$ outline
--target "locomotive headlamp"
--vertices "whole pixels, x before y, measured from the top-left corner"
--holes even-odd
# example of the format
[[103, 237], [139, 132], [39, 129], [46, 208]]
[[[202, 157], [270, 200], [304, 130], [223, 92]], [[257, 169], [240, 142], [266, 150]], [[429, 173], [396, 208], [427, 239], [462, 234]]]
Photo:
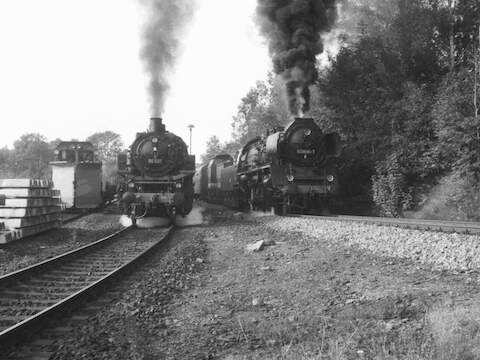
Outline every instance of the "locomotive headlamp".
[[55, 155], [58, 155], [59, 154], [59, 150], [57, 149], [55, 149], [54, 152]]
[[152, 137], [152, 143], [156, 144], [157, 142], [158, 144], [158, 138], [154, 137], [153, 139]]
[[177, 181], [176, 186], [177, 189], [181, 189], [182, 187], [182, 183], [178, 182]]
[[312, 132], [311, 129], [305, 129], [304, 132], [305, 136], [310, 136]]
[[334, 181], [334, 176], [330, 174], [326, 176], [326, 178], [329, 183], [330, 181], [330, 183]]
[[294, 181], [294, 176], [291, 174], [289, 174], [286, 176], [287, 180], [287, 181], [292, 182]]

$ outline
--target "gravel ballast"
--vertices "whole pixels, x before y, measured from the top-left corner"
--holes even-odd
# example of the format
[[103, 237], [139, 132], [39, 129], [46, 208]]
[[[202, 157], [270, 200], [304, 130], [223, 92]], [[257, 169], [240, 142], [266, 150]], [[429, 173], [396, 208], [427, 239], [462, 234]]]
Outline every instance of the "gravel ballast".
[[380, 256], [403, 258], [409, 259], [430, 265], [439, 270], [471, 270], [480, 268], [480, 239], [478, 235], [467, 235], [463, 234], [416, 230], [344, 221], [336, 221], [321, 219], [304, 218], [265, 217], [257, 219], [274, 230], [300, 233], [314, 240], [327, 244], [343, 244], [349, 246], [357, 246], [374, 254]]

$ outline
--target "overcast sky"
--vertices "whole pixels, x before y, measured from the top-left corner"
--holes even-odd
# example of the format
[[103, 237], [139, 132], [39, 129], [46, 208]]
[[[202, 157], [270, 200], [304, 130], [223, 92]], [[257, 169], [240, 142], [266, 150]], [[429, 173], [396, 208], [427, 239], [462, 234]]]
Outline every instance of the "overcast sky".
[[[0, 5], [0, 147], [12, 145], [14, 140], [28, 132], [38, 132], [50, 139], [83, 139], [94, 132], [111, 130], [120, 134], [126, 145], [132, 141], [136, 132], [145, 130], [150, 114], [146, 89], [147, 81], [139, 56], [141, 30], [145, 15], [139, 0], [1, 0]], [[167, 98], [164, 118], [167, 129], [183, 137], [188, 144], [188, 124], [194, 124], [193, 151], [199, 156], [205, 149], [205, 141], [212, 135], [217, 135], [223, 140], [228, 140], [231, 130], [231, 120], [241, 99], [257, 80], [263, 80], [271, 67], [265, 44], [259, 36], [252, 19], [257, 0], [198, 0], [199, 4], [194, 21], [190, 24], [184, 39], [184, 48], [171, 79], [171, 92]]]

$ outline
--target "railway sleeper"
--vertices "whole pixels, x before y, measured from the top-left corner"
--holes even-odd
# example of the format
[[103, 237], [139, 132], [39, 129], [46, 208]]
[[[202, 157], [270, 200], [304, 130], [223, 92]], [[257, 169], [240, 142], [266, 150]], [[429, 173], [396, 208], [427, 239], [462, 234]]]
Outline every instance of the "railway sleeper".
[[102, 265], [119, 266], [133, 258], [132, 254], [130, 253], [125, 255], [121, 257], [116, 257], [101, 259], [90, 259], [92, 258], [84, 259], [75, 261], [70, 264], [72, 266], [97, 266]]
[[[37, 297], [41, 299], [45, 298], [45, 293], [43, 292], [26, 291], [6, 290], [8, 291], [3, 291], [0, 295], [0, 297], [4, 298], [8, 298], [11, 297], [15, 299], [22, 299], [27, 298], [32, 299], [37, 298]], [[63, 294], [58, 294], [57, 295], [58, 299], [64, 298], [65, 294], [61, 293]], [[52, 297], [57, 294], [54, 294], [56, 293], [51, 293], [47, 294], [51, 297]]]
[[60, 272], [67, 273], [75, 272], [79, 271], [83, 271], [87, 272], [100, 270], [106, 267], [111, 268], [116, 267], [114, 268], [118, 267], [117, 265], [107, 264], [93, 264], [89, 263], [91, 264], [80, 266], [63, 266], [53, 271], [56, 273]]
[[53, 281], [51, 280], [47, 280], [38, 278], [29, 280], [30, 281], [23, 283], [27, 286], [38, 287], [47, 287], [51, 289], [57, 288], [61, 288], [67, 286], [79, 284], [80, 285], [87, 285], [92, 283], [92, 281], [75, 277], [76, 278], [64, 279], [57, 279]]
[[41, 275], [37, 278], [40, 279], [54, 279], [52, 280], [61, 279], [65, 279], [86, 278], [84, 279], [96, 278], [100, 276], [107, 271], [103, 269], [97, 269], [99, 270], [95, 270], [85, 271], [86, 270], [75, 272], [67, 272], [53, 273], [49, 272]]
[[46, 309], [46, 307], [45, 306], [39, 307], [27, 306], [29, 307], [19, 307], [8, 309], [7, 311], [3, 311], [3, 309], [0, 309], [0, 318], [4, 318], [2, 317], [7, 316], [17, 317], [17, 322], [20, 322], [32, 316], [33, 316]]
[[36, 314], [45, 309], [45, 307], [35, 308], [31, 307], [33, 308], [24, 308], [10, 309], [6, 311], [0, 310], [0, 319], [3, 319], [4, 317], [8, 317], [8, 319], [16, 319], [15, 322], [17, 323], [23, 321], [28, 318], [35, 315]]
[[68, 280], [72, 280], [78, 278], [93, 279], [97, 279], [102, 277], [107, 274], [108, 274], [108, 272], [102, 271], [94, 271], [90, 272], [86, 272], [70, 273], [65, 272], [63, 273], [43, 275], [39, 278], [49, 280], [55, 280], [60, 278], [63, 279]]
[[12, 326], [19, 322], [19, 320], [18, 316], [14, 316], [7, 315], [0, 317], [0, 328], [2, 327], [6, 329], [7, 328]]
[[28, 294], [33, 293], [39, 293], [45, 296], [48, 295], [62, 296], [63, 297], [68, 296], [72, 291], [71, 289], [65, 290], [59, 290], [63, 288], [56, 286], [51, 286], [46, 288], [45, 286], [40, 286], [36, 285], [32, 286], [21, 285], [23, 286], [18, 286], [13, 289], [13, 291], [16, 291], [20, 293], [28, 295]]
[[25, 299], [10, 299], [0, 298], [0, 307], [7, 306], [15, 306], [21, 303], [22, 305], [26, 305], [30, 304], [35, 305], [35, 304], [44, 306], [48, 307], [57, 303], [57, 300], [32, 299], [27, 298]]
[[[98, 266], [92, 267], [90, 268], [86, 267], [81, 271], [88, 272], [96, 273], [99, 272], [110, 272], [114, 270], [119, 268], [119, 265], [101, 265], [103, 266]], [[64, 269], [59, 269], [58, 272], [69, 273], [73, 273], [73, 271], [63, 270]]]
[[109, 255], [111, 256], [104, 256], [100, 257], [92, 256], [87, 256], [77, 259], [73, 260], [69, 265], [73, 265], [80, 264], [98, 262], [115, 262], [119, 260], [119, 257], [114, 255], [114, 254]]
[[[110, 251], [109, 253], [101, 254], [88, 254], [78, 260], [80, 261], [85, 260], [104, 261], [111, 261], [115, 260], [118, 256], [115, 251]], [[76, 261], [75, 259], [74, 262]]]
[[105, 265], [116, 266], [118, 265], [122, 262], [119, 260], [107, 259], [102, 261], [98, 260], [94, 260], [76, 261], [71, 266], [77, 267], [96, 266], [100, 266], [98, 265], [105, 266]]

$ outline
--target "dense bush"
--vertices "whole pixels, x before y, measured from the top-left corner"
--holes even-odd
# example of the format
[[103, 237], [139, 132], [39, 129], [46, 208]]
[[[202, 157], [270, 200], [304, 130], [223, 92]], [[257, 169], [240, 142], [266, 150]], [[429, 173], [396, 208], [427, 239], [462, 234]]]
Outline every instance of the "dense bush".
[[380, 215], [396, 217], [403, 215], [403, 211], [407, 209], [411, 206], [412, 198], [411, 191], [413, 190], [408, 188], [405, 172], [401, 164], [401, 160], [398, 153], [393, 153], [384, 161], [378, 162], [375, 170], [375, 174], [372, 179], [372, 191], [373, 201], [377, 205]]

